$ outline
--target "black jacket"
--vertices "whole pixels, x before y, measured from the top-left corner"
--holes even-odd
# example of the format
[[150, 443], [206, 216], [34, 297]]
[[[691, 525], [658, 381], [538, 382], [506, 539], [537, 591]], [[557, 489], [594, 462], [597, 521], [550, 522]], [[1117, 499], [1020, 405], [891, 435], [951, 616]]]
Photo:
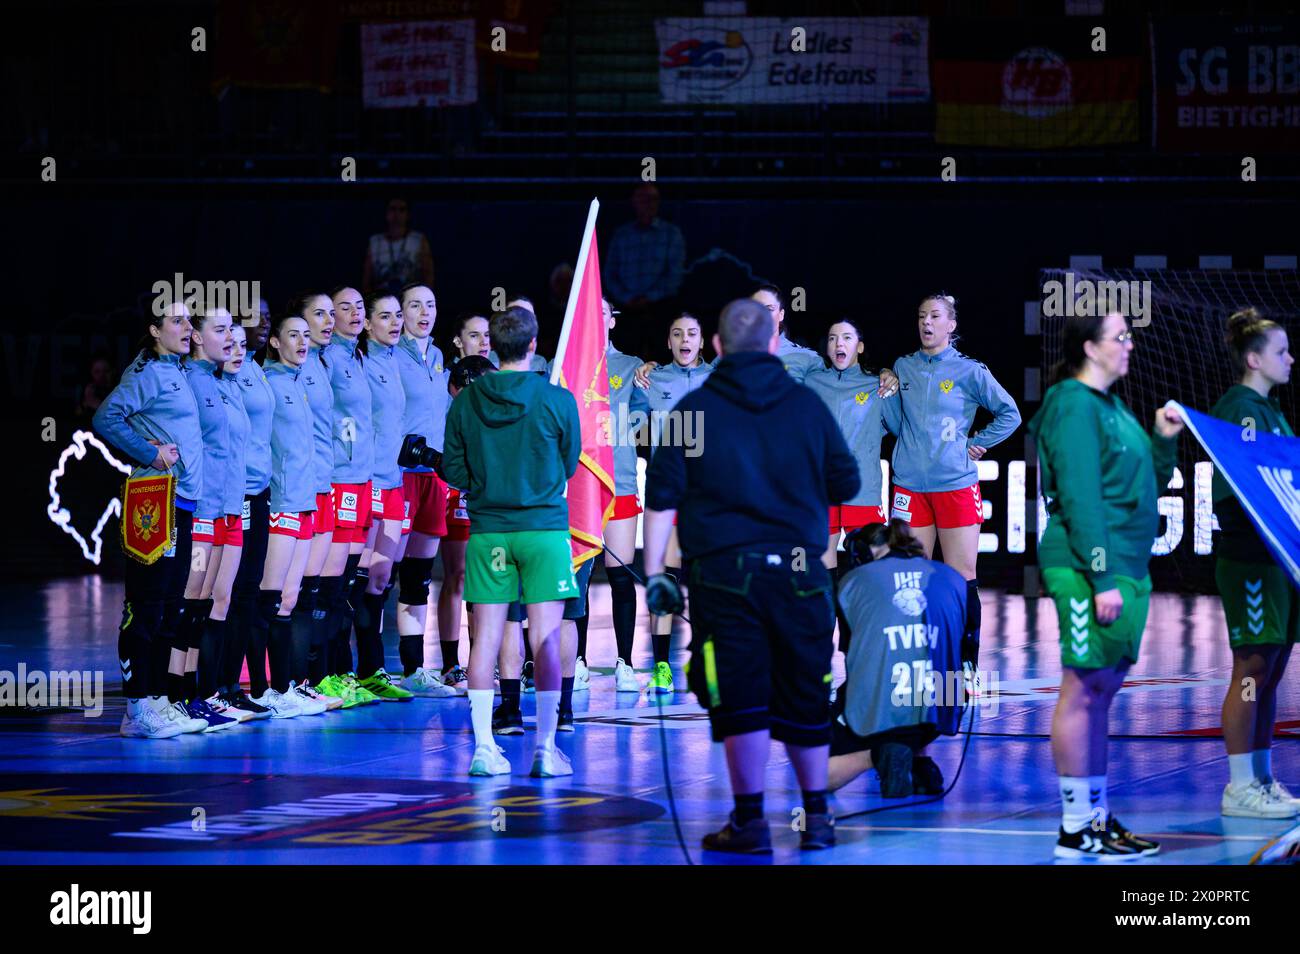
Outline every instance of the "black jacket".
[[647, 474], [646, 504], [650, 510], [678, 510], [679, 540], [685, 559], [695, 559], [717, 552], [758, 545], [805, 548], [809, 561], [819, 558], [828, 543], [828, 507], [852, 498], [859, 489], [858, 468], [833, 417], [817, 394], [792, 380], [779, 359], [766, 353], [748, 352], [724, 356], [704, 386], [681, 399], [673, 413], [691, 415], [698, 443], [695, 451], [679, 443], [658, 448]]

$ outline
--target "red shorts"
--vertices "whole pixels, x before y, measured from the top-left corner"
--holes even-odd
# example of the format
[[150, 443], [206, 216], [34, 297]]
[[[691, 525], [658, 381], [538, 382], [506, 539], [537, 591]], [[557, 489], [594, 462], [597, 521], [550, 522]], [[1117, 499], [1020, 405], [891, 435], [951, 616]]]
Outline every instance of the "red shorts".
[[[311, 540], [314, 532], [314, 516], [311, 510], [299, 513], [289, 512], [270, 512], [269, 534], [288, 536], [298, 540]], [[316, 511], [317, 516], [328, 511]]]
[[366, 539], [366, 529], [370, 523], [372, 498], [370, 481], [363, 484], [332, 484], [331, 500], [332, 516], [332, 540], [336, 543], [364, 543]]
[[214, 547], [229, 546], [242, 547], [243, 539], [242, 517], [238, 515], [228, 515], [212, 520], [194, 519], [193, 524], [193, 539], [198, 542], [211, 543]]
[[458, 490], [448, 487], [447, 492], [446, 512], [447, 540], [467, 541], [469, 537], [470, 520], [466, 503], [462, 493]]
[[983, 524], [983, 506], [979, 482], [968, 487], [944, 492], [915, 492], [897, 485], [893, 487], [891, 516], [905, 520], [914, 528], [935, 525], [941, 530]]
[[829, 533], [838, 533], [842, 530], [848, 532], [875, 523], [888, 523], [882, 508], [869, 506], [845, 505], [829, 507]]
[[610, 520], [621, 520], [635, 517], [643, 512], [636, 494], [616, 495], [614, 503], [614, 511]]
[[447, 536], [447, 486], [436, 474], [429, 472], [404, 472], [402, 490], [406, 502], [407, 520], [403, 527], [404, 532], [412, 531], [436, 537]]
[[316, 508], [312, 522], [312, 533], [332, 533], [335, 528], [334, 512], [331, 492], [316, 494]]
[[373, 520], [383, 519], [388, 520], [402, 519], [401, 533], [406, 536], [410, 531], [409, 510], [402, 487], [383, 490], [372, 485], [370, 517]]

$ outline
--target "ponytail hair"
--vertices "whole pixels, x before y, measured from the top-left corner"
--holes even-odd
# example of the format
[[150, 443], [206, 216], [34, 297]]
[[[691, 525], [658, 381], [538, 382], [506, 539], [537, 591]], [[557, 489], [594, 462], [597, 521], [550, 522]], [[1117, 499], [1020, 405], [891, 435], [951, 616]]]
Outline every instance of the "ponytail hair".
[[1243, 376], [1247, 371], [1246, 356], [1251, 353], [1257, 353], [1265, 347], [1269, 332], [1283, 328], [1280, 324], [1261, 315], [1255, 307], [1248, 307], [1234, 313], [1228, 318], [1225, 341], [1238, 374]]
[[1049, 387], [1078, 374], [1086, 360], [1084, 345], [1088, 342], [1098, 342], [1102, 336], [1102, 331], [1107, 314], [1097, 315], [1072, 315], [1065, 320], [1063, 335], [1063, 357], [1053, 365], [1049, 375]]
[[911, 557], [923, 557], [925, 553], [924, 545], [912, 534], [910, 526], [907, 522], [894, 517], [887, 523], [870, 524], [852, 532], [847, 540], [854, 557], [855, 566], [872, 561], [872, 548], [887, 547], [890, 554]]

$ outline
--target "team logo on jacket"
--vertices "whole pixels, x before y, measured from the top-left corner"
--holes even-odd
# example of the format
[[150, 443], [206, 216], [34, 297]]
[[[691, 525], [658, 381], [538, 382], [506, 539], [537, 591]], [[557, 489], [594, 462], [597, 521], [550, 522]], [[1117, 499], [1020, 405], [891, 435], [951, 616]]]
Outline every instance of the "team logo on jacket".
[[611, 375], [609, 378], [609, 383], [611, 390], [618, 390], [622, 388], [623, 380], [620, 375]]
[[854, 396], [855, 401], [859, 406], [864, 405], [869, 401], [869, 394], [864, 391], [859, 391]]
[[923, 592], [919, 588], [908, 586], [896, 591], [892, 598], [893, 605], [901, 612], [914, 617], [921, 616], [927, 606], [927, 601]]
[[940, 388], [942, 392], [946, 394], [951, 392], [954, 386], [954, 381], [951, 379], [946, 379], [940, 382]]

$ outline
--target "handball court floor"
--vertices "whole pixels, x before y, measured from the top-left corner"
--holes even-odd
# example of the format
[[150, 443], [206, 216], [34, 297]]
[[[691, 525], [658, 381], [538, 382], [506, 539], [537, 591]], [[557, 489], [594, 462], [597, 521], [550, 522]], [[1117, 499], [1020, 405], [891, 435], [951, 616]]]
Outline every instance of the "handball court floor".
[[[685, 845], [697, 863], [735, 862], [700, 851], [700, 837], [718, 826], [731, 806], [722, 748], [710, 742], [706, 718], [691, 696], [679, 691], [662, 707], [612, 688], [613, 645], [607, 585], [592, 584], [589, 652], [593, 675], [591, 691], [575, 694], [576, 733], [558, 737], [576, 767], [571, 779], [535, 780], [527, 776], [532, 745], [532, 696], [525, 696], [526, 735], [500, 740], [515, 769], [510, 777], [473, 781], [466, 775], [473, 747], [467, 699], [415, 699], [159, 741], [122, 740], [116, 732], [123, 709], [115, 650], [122, 586], [92, 576], [1, 589], [0, 670], [102, 670], [103, 714], [90, 719], [77, 709], [0, 707], [0, 863], [341, 863], [670, 864], [683, 862], [666, 793], [661, 747], [664, 743]], [[798, 803], [798, 788], [781, 748], [773, 747], [767, 802], [779, 864], [1049, 864], [1060, 817], [1048, 735], [1059, 675], [1056, 619], [1049, 602], [986, 590], [981, 670], [999, 679], [998, 705], [979, 709], [961, 778], [946, 799], [921, 806], [882, 798], [872, 772], [833, 797], [837, 816], [890, 804], [896, 809], [841, 821], [835, 850], [801, 854], [794, 831], [782, 821]], [[1217, 724], [1230, 661], [1217, 598], [1155, 595], [1142, 654], [1112, 712], [1111, 807], [1132, 828], [1162, 841], [1162, 853], [1142, 864], [1241, 863], [1291, 823], [1221, 818], [1218, 801], [1228, 772]], [[1279, 703], [1275, 766], [1278, 778], [1300, 789], [1300, 676], [1288, 673]], [[937, 740], [930, 750], [950, 780], [962, 754], [964, 736]], [[685, 631], [675, 634], [673, 661], [680, 688]], [[639, 631], [636, 665], [649, 667], [649, 639]], [[395, 633], [385, 636], [390, 671], [397, 669]]]

